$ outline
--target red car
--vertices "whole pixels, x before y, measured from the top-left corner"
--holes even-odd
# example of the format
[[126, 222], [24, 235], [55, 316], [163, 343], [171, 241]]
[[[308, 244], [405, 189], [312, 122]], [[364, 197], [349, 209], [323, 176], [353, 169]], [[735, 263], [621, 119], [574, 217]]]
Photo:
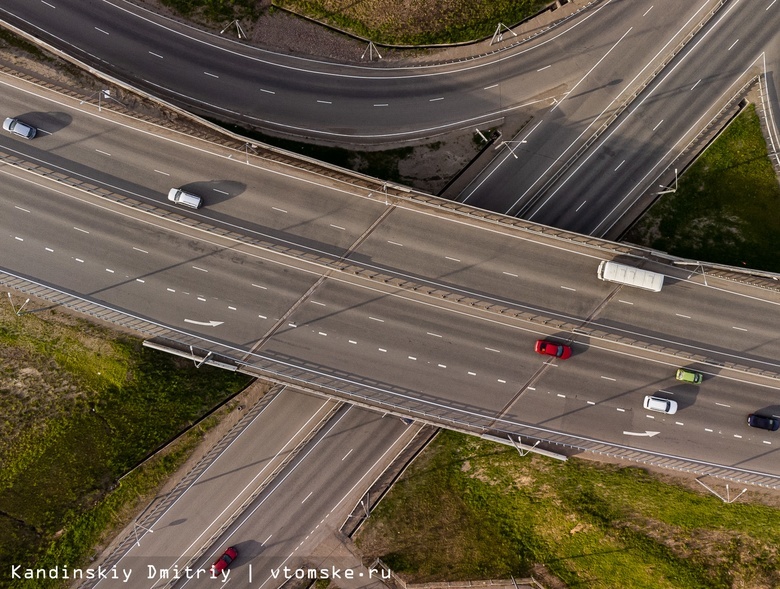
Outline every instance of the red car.
[[233, 561], [238, 555], [238, 550], [234, 547], [228, 547], [223, 555], [215, 562], [213, 564], [211, 568], [212, 576], [215, 577], [219, 576]]
[[572, 350], [570, 346], [545, 340], [537, 340], [534, 349], [536, 353], [543, 355], [548, 355], [562, 359], [568, 359], [572, 354]]

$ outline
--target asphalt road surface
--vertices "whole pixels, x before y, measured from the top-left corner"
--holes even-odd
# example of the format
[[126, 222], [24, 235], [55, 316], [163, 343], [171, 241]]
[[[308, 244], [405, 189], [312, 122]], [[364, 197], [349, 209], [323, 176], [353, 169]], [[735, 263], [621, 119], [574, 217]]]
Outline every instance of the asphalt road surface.
[[[769, 433], [748, 429], [744, 422], [747, 411], [780, 412], [772, 400], [777, 390], [777, 293], [677, 269], [647, 265], [668, 274], [662, 293], [651, 293], [597, 281], [595, 272], [604, 251], [424, 209], [388, 206], [354, 190], [319, 186], [314, 175], [289, 174], [229, 158], [218, 148], [145, 126], [138, 130], [111, 122], [107, 113], [61, 101], [56, 105], [6, 87], [9, 100], [28, 105], [32, 124], [41, 124], [48, 115], [71, 122], [60, 129], [41, 125], [47, 132], [31, 143], [4, 134], [0, 149], [55, 164], [63, 175], [85, 173], [112, 192], [128, 191], [147, 202], [165, 206], [167, 187], [185, 182], [187, 169], [208, 187], [213, 180], [247, 187], [229, 199], [204, 190], [205, 208], [181, 214], [263, 236], [268, 243], [301, 243], [300, 251], [317, 244], [319, 258], [266, 247], [252, 247], [88, 195], [12, 167], [3, 167], [5, 196], [2, 202], [1, 266], [231, 347], [240, 355], [252, 350], [251, 361], [296, 368], [305, 380], [327, 384], [332, 390], [378, 399], [414, 416], [431, 415], [458, 423], [493, 423], [502, 430], [531, 426], [542, 437], [559, 432], [777, 474], [776, 441]], [[339, 252], [353, 263], [394, 276], [526, 311], [527, 317], [514, 318], [395, 287], [392, 283], [339, 272], [321, 263], [323, 252]], [[534, 339], [550, 336], [574, 343], [575, 357], [554, 366], [532, 352]], [[642, 396], [659, 392], [680, 396], [682, 408], [675, 420], [643, 414]], [[702, 370], [709, 378], [697, 389], [671, 379], [679, 364]], [[313, 218], [305, 202], [321, 207], [334, 196], [333, 217]], [[341, 209], [351, 211], [336, 228], [333, 222]], [[284, 209], [288, 195], [301, 204]], [[652, 426], [657, 434], [636, 437]]]

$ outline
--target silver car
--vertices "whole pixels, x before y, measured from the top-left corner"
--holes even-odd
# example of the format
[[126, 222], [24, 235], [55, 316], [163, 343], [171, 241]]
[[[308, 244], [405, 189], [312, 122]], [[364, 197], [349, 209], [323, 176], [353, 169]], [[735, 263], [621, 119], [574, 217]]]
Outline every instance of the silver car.
[[3, 129], [12, 133], [13, 134], [29, 139], [35, 138], [38, 130], [34, 127], [14, 118], [6, 118], [3, 123]]

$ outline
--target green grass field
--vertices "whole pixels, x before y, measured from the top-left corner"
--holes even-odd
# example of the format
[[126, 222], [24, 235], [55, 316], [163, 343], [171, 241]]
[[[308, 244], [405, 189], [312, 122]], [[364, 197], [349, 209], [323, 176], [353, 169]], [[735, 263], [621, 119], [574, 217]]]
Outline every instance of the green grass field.
[[510, 27], [552, 3], [548, 0], [446, 0], [415, 2], [398, 2], [391, 0], [371, 0], [360, 2], [345, 0], [273, 0], [274, 5], [284, 7], [378, 43], [409, 45], [421, 45], [470, 41], [492, 36], [500, 22]]
[[717, 498], [664, 482], [638, 468], [623, 468], [574, 459], [564, 463], [536, 455], [521, 458], [515, 449], [468, 436], [443, 431], [383, 500], [360, 531], [356, 541], [368, 559], [378, 557], [411, 582], [499, 579], [526, 576], [543, 566], [571, 588], [650, 589], [691, 589], [748, 587], [780, 587], [780, 510], [765, 505], [740, 502], [726, 505]]
[[780, 272], [780, 187], [767, 154], [767, 149], [754, 106], [750, 104], [721, 135], [680, 178], [677, 193], [663, 195], [626, 236], [625, 241], [644, 245], [683, 257], [744, 267]]
[[30, 313], [17, 317], [6, 298], [0, 306], [0, 531], [0, 584], [6, 584], [9, 565], [56, 557], [59, 564], [76, 564], [89, 554], [107, 526], [114, 525], [129, 501], [135, 501], [165, 479], [182, 462], [204, 428], [183, 439], [174, 449], [128, 477], [117, 488], [117, 480], [153, 450], [248, 383], [248, 377], [208, 367], [196, 369], [192, 363], [141, 347], [139, 339], [120, 335], [76, 317], [54, 312]]

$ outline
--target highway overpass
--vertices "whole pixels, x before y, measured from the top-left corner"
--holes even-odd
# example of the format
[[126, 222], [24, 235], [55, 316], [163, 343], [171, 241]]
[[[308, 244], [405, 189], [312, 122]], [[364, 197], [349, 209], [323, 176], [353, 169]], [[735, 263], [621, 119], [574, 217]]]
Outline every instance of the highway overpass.
[[[3, 79], [7, 108], [42, 128], [42, 137], [28, 143], [4, 134], [0, 142], [4, 165], [2, 282], [92, 312], [189, 350], [274, 379], [426, 421], [477, 433], [522, 436], [775, 486], [779, 478], [774, 435], [746, 427], [745, 415], [756, 410], [778, 413], [777, 282], [704, 266], [669, 266], [661, 254], [557, 230], [391, 187], [386, 193], [359, 176], [351, 183], [325, 167], [314, 173], [130, 119], [39, 88]], [[662, 293], [644, 292], [597, 280], [598, 261], [616, 258], [667, 274]], [[566, 362], [551, 362], [533, 353], [533, 341], [543, 336], [571, 342], [576, 354]], [[204, 196], [206, 207], [197, 211], [173, 209], [164, 197], [171, 186], [184, 186]], [[660, 392], [681, 404], [677, 416], [652, 415], [640, 408], [643, 396]], [[705, 372], [701, 387], [676, 382], [672, 376], [679, 365]]]

